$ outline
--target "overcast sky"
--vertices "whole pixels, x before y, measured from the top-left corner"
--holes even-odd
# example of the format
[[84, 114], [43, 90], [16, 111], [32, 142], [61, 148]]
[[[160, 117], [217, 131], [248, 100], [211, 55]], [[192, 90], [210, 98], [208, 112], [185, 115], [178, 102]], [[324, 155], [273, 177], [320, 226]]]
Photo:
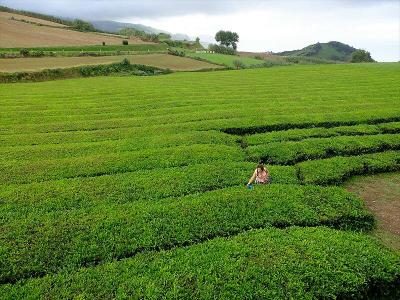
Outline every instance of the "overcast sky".
[[61, 16], [101, 20], [113, 20], [126, 22], [139, 23], [174, 33], [184, 33], [192, 37], [199, 36], [203, 40], [212, 41], [214, 34], [220, 29], [237, 31], [240, 37], [239, 50], [248, 51], [278, 51], [298, 49], [310, 44], [335, 40], [349, 44], [357, 48], [367, 49], [377, 61], [400, 61], [400, 0], [290, 0], [286, 1], [264, 0], [232, 1], [222, 0], [154, 0], [150, 1], [122, 0], [109, 1], [101, 0], [0, 0], [1, 4], [15, 8], [31, 10]]

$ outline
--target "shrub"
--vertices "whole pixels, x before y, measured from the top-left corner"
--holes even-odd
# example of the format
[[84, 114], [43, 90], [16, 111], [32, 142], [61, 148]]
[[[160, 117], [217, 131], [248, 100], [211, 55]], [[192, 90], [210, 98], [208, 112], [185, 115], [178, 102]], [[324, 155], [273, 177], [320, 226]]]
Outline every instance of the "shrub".
[[168, 48], [168, 54], [181, 57], [185, 57], [186, 55], [185, 51], [181, 51], [176, 49], [172, 49]]
[[122, 62], [105, 65], [93, 65], [61, 69], [52, 69], [35, 72], [23, 72], [0, 74], [0, 83], [5, 83], [27, 81], [39, 81], [59, 79], [80, 77], [103, 76], [114, 74], [138, 75], [139, 70], [141, 74], [148, 75], [168, 74], [172, 72], [167, 69], [160, 69], [152, 66], [132, 64], [127, 64], [123, 60]]
[[129, 44], [128, 40], [123, 40], [122, 43], [124, 45], [128, 45]]
[[20, 49], [20, 55], [26, 57], [24, 56], [29, 56], [29, 50], [24, 48]]
[[246, 68], [246, 65], [240, 60], [234, 60], [233, 63], [234, 66], [237, 70]]
[[40, 50], [38, 51], [33, 51], [29, 53], [29, 56], [34, 57], [41, 57], [45, 56], [45, 55], [44, 51]]
[[370, 62], [375, 62], [372, 58], [369, 52], [364, 50], [357, 50], [353, 52], [351, 56], [351, 62], [353, 63]]
[[[106, 205], [77, 210], [70, 210], [68, 214], [63, 211], [57, 211], [50, 214], [25, 216], [23, 223], [19, 218], [3, 225], [0, 237], [3, 242], [0, 260], [0, 283], [11, 282], [27, 277], [73, 269], [83, 266], [131, 256], [140, 251], [166, 248], [203, 241], [211, 237], [231, 235], [248, 229], [273, 226], [284, 227], [293, 225], [312, 226], [324, 224], [343, 229], [370, 230], [374, 225], [373, 216], [363, 208], [362, 202], [343, 189], [332, 188], [307, 187], [296, 185], [270, 185], [259, 186], [250, 192], [243, 186], [219, 190], [199, 195], [186, 196], [179, 199], [167, 199], [155, 202], [144, 201], [122, 205]], [[41, 228], [33, 232], [32, 228]]]
[[210, 44], [208, 48], [209, 48], [210, 51], [215, 51], [213, 52], [223, 54], [230, 55], [235, 55], [237, 54], [236, 50], [230, 47], [222, 46], [223, 45]]

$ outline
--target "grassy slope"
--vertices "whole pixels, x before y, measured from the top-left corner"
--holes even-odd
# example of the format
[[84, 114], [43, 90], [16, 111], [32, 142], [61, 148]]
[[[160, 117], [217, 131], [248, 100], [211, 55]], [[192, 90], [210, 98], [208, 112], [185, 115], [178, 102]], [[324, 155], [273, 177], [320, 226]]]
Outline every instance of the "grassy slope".
[[164, 54], [150, 54], [146, 55], [121, 55], [115, 56], [85, 57], [54, 57], [30, 58], [0, 59], [0, 72], [11, 72], [34, 71], [45, 69], [66, 68], [84, 65], [95, 65], [119, 62], [126, 58], [133, 64], [139, 64], [148, 65], [164, 69], [191, 71], [210, 68], [219, 68], [219, 66], [204, 62], [188, 58], [175, 56]]
[[[0, 48], [27, 47], [61, 46], [95, 45], [101, 45], [103, 41], [107, 44], [122, 44], [123, 37], [118, 37], [96, 33], [84, 32], [79, 32], [61, 28], [62, 27], [41, 26], [16, 20], [11, 20], [8, 13], [0, 12], [0, 26], [2, 31], [0, 37]], [[147, 44], [138, 39], [130, 39], [130, 43], [143, 44]], [[37, 23], [43, 22], [38, 18]], [[26, 17], [21, 16], [21, 20]], [[35, 18], [31, 18], [33, 21]]]
[[233, 61], [238, 60], [242, 62], [247, 66], [257, 65], [261, 65], [265, 61], [247, 57], [243, 57], [237, 56], [227, 55], [212, 53], [197, 53], [189, 52], [185, 55], [192, 57], [197, 57], [211, 62], [214, 63], [225, 65], [229, 67], [234, 67]]
[[[194, 297], [205, 288], [211, 294], [229, 295], [229, 285], [220, 285], [230, 280], [237, 291], [245, 288], [252, 295], [262, 295], [263, 291], [256, 283], [262, 280], [275, 286], [268, 291], [288, 291], [287, 295], [333, 296], [363, 292], [371, 280], [376, 280], [379, 287], [399, 276], [398, 258], [363, 235], [347, 234], [337, 230], [313, 232], [301, 227], [294, 236], [287, 234], [287, 240], [304, 246], [300, 252], [293, 252], [290, 247], [279, 248], [282, 241], [280, 231], [266, 229], [258, 236], [243, 240], [234, 236], [237, 232], [269, 225], [275, 226], [355, 223], [358, 229], [372, 223], [363, 221], [364, 209], [352, 210], [347, 194], [338, 187], [334, 197], [319, 193], [317, 187], [298, 187], [297, 166], [271, 166], [273, 185], [267, 187], [269, 198], [251, 196], [265, 194], [260, 190], [247, 191], [243, 187], [256, 162], [244, 162], [246, 151], [236, 141], [239, 137], [220, 132], [228, 128], [233, 132], [252, 133], [267, 129], [281, 130], [299, 127], [332, 126], [387, 122], [391, 123], [360, 129], [366, 136], [377, 136], [382, 125], [387, 128], [399, 118], [398, 98], [399, 64], [295, 66], [278, 68], [204, 73], [180, 73], [156, 77], [105, 77], [26, 84], [0, 85], [0, 155], [0, 194], [1, 201], [0, 228], [6, 242], [0, 245], [0, 262], [7, 262], [10, 249], [15, 252], [13, 264], [1, 268], [4, 281], [12, 282], [24, 277], [56, 272], [61, 260], [66, 259], [71, 270], [58, 274], [0, 287], [4, 295], [13, 299], [33, 292], [55, 299], [63, 295], [81, 295], [106, 298], [114, 295], [129, 296], [131, 286], [141, 286], [149, 292], [143, 296], [150, 296], [156, 285], [159, 292], [184, 290]], [[372, 157], [333, 157], [334, 161], [317, 160], [300, 163], [321, 163], [320, 171], [331, 175], [345, 165], [362, 172], [375, 171], [398, 164], [398, 152], [385, 152]], [[136, 251], [198, 243], [208, 238], [212, 241], [186, 248], [137, 255]], [[150, 226], [137, 229], [137, 235], [126, 229], [136, 225], [135, 216]], [[153, 223], [168, 215], [175, 221]], [[133, 273], [142, 264], [149, 272]], [[76, 245], [84, 245], [85, 251], [71, 251]], [[114, 259], [115, 263], [97, 266], [101, 261]], [[359, 260], [360, 249], [366, 249], [364, 259]], [[214, 237], [233, 235], [222, 242]], [[287, 268], [286, 259], [292, 260], [294, 268]], [[309, 165], [301, 165], [306, 170], [316, 173]], [[275, 253], [274, 260], [261, 253]], [[225, 267], [231, 271], [214, 275]], [[332, 266], [344, 266], [339, 273]], [[173, 264], [168, 255], [177, 256]], [[151, 271], [146, 266], [154, 259]], [[221, 218], [216, 224], [212, 214]], [[120, 282], [118, 292], [112, 285]], [[279, 184], [293, 183], [291, 188]], [[320, 134], [332, 134], [328, 129]], [[331, 254], [325, 257], [327, 246]], [[316, 258], [307, 262], [304, 257]], [[303, 131], [305, 140], [310, 135]], [[85, 266], [79, 272], [77, 265]], [[270, 275], [277, 269], [276, 277]], [[214, 280], [219, 284], [209, 285]]]

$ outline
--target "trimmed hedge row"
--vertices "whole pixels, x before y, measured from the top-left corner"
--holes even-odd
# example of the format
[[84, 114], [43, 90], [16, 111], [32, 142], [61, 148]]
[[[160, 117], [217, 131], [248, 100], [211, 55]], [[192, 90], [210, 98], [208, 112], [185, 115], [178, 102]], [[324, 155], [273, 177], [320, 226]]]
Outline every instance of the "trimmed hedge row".
[[333, 184], [339, 184], [351, 176], [369, 174], [381, 172], [388, 172], [400, 170], [400, 151], [387, 151], [387, 152], [348, 157], [336, 157], [327, 159], [303, 162], [296, 165], [300, 179], [303, 183], [308, 184], [328, 185]]
[[32, 82], [36, 82], [59, 79], [74, 78], [96, 76], [105, 76], [115, 74], [144, 75], [151, 75], [170, 74], [172, 71], [145, 65], [134, 64], [130, 64], [128, 60], [119, 63], [92, 65], [68, 68], [46, 69], [40, 71], [30, 72], [0, 73], [0, 83]]
[[[160, 169], [125, 173], [84, 178], [77, 178], [20, 185], [7, 186], [0, 188], [0, 225], [19, 219], [24, 219], [31, 215], [36, 216], [55, 211], [65, 211], [76, 208], [86, 208], [110, 204], [123, 204], [141, 200], [153, 201], [169, 197], [177, 197], [195, 193], [199, 193], [234, 186], [244, 185], [256, 166], [252, 163], [214, 162], [213, 164], [193, 165], [185, 167]], [[269, 170], [274, 183], [289, 184], [299, 184], [296, 174], [296, 169], [291, 166], [271, 166]]]
[[348, 136], [369, 135], [389, 133], [400, 133], [400, 122], [391, 122], [387, 123], [383, 123], [374, 125], [362, 124], [351, 126], [344, 126], [328, 128], [319, 127], [315, 128], [299, 129], [293, 129], [263, 133], [243, 137], [243, 143], [249, 146], [257, 145], [276, 142], [293, 141], [298, 141], [310, 138], [325, 138], [339, 136]]
[[[320, 118], [333, 119], [333, 121], [307, 123], [308, 115], [299, 115], [292, 117], [300, 108], [288, 108], [288, 115], [265, 117], [261, 117], [255, 120], [249, 113], [257, 113], [257, 109], [250, 108], [243, 112], [244, 108], [240, 109], [228, 108], [224, 107], [224, 109], [216, 109], [211, 111], [207, 108], [179, 114], [167, 113], [150, 117], [141, 115], [137, 117], [124, 115], [111, 117], [107, 116], [96, 119], [89, 118], [72, 121], [62, 120], [42, 123], [40, 120], [19, 124], [6, 124], [1, 126], [3, 135], [47, 133], [56, 132], [102, 130], [106, 129], [117, 128], [135, 127], [141, 131], [146, 130], [151, 134], [158, 134], [160, 130], [168, 132], [179, 132], [201, 130], [218, 130], [226, 133], [230, 133], [222, 130], [227, 124], [236, 124], [246, 130], [246, 126], [255, 122], [263, 124], [271, 124], [272, 127], [277, 126], [277, 128], [271, 130], [283, 130], [293, 128], [303, 128], [319, 126], [324, 127], [335, 127], [349, 124], [346, 120], [351, 118], [346, 113], [338, 114], [333, 114], [330, 116], [320, 115]], [[396, 121], [400, 121], [399, 112], [395, 110], [389, 111], [375, 112], [382, 117], [377, 118], [376, 115], [370, 115], [365, 113], [358, 115], [352, 114], [351, 119], [356, 120], [349, 123], [378, 123]], [[197, 100], [187, 104], [192, 105], [198, 104]], [[97, 102], [94, 99], [90, 106]], [[151, 94], [146, 97], [153, 97]], [[179, 97], [175, 103], [180, 99]], [[82, 104], [82, 106], [89, 104]]]
[[155, 299], [320, 299], [352, 298], [375, 299], [381, 298], [398, 299], [400, 295], [398, 287], [400, 275], [400, 255], [383, 248], [369, 236], [363, 234], [335, 230], [323, 227], [307, 228], [292, 227], [285, 229], [274, 229], [254, 230], [229, 238], [217, 238], [198, 245], [166, 251], [139, 254], [133, 258], [70, 272], [65, 271], [55, 275], [20, 282], [14, 285], [9, 284], [0, 286], [0, 292], [5, 299], [42, 298], [54, 299], [69, 298], [106, 299], [110, 298]]
[[278, 164], [294, 164], [302, 161], [344, 155], [356, 155], [364, 153], [369, 153], [387, 150], [395, 150], [400, 149], [400, 134], [377, 134], [379, 135], [359, 136], [343, 136], [328, 138], [312, 138], [296, 142], [283, 142], [271, 143], [263, 145], [251, 146], [247, 148], [248, 160], [255, 160], [264, 159], [267, 163]]
[[[136, 171], [148, 169], [157, 169], [178, 166], [185, 166], [198, 163], [210, 163], [216, 161], [240, 161], [244, 159], [244, 153], [237, 147], [221, 145], [207, 145], [202, 145], [180, 146], [176, 147], [159, 149], [148, 149], [139, 151], [105, 154], [100, 154], [89, 156], [28, 162], [24, 161], [20, 162], [13, 161], [0, 163], [0, 184], [21, 184], [26, 183], [77, 177], [85, 177]], [[157, 173], [154, 179], [152, 180], [157, 180]]]
[[[96, 142], [84, 142], [57, 144], [31, 145], [21, 146], [10, 146], [0, 147], [0, 161], [21, 160], [43, 160], [93, 155], [101, 153], [115, 153], [148, 149], [158, 149], [170, 147], [198, 144], [218, 144], [234, 146], [236, 145], [235, 137], [216, 131], [198, 131], [176, 134], [163, 134], [162, 137], [158, 136], [140, 136], [138, 137], [130, 135], [122, 139], [112, 139]], [[113, 135], [109, 138], [119, 138]], [[102, 135], [94, 135], [99, 138]]]
[[[280, 121], [272, 122], [268, 122], [271, 124], [263, 125], [246, 126], [239, 127], [225, 128], [220, 131], [234, 135], [251, 135], [273, 131], [281, 131], [295, 129], [306, 129], [318, 127], [330, 128], [344, 126], [351, 126], [363, 124], [375, 124], [391, 122], [399, 122], [400, 118], [394, 110], [393, 113], [386, 111], [379, 112], [380, 117], [377, 117], [371, 114], [365, 112], [359, 115], [353, 113], [351, 114], [342, 113], [342, 116], [338, 118], [338, 114], [333, 115], [329, 114], [321, 116], [314, 116], [314, 121], [302, 120], [292, 116], [291, 122], [286, 122], [286, 116], [281, 116]], [[259, 118], [261, 122], [263, 118]]]
[[370, 230], [374, 225], [374, 219], [371, 213], [365, 210], [361, 201], [351, 194], [340, 188], [325, 188], [309, 186], [275, 184], [267, 186], [258, 186], [251, 192], [243, 186], [214, 191], [198, 195], [186, 196], [179, 199], [166, 199], [155, 202], [144, 201], [119, 205], [104, 205], [91, 208], [72, 210], [67, 214], [63, 211], [56, 211], [45, 215], [31, 216], [9, 222], [0, 227], [0, 240], [5, 241], [0, 244], [0, 283], [14, 282], [23, 278], [34, 277], [55, 272], [132, 256], [141, 251], [155, 249], [163, 249], [195, 243], [217, 236], [231, 235], [252, 228], [272, 226], [284, 227], [293, 225], [312, 226], [323, 224], [343, 229]]

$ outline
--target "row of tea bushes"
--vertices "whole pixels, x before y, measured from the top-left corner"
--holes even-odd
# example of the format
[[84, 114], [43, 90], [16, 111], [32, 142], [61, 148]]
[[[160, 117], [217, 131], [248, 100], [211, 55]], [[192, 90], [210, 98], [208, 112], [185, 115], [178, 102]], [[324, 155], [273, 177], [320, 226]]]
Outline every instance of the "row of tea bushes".
[[[238, 147], [222, 145], [198, 145], [182, 146], [158, 149], [150, 149], [128, 152], [105, 154], [97, 154], [89, 156], [34, 161], [28, 162], [24, 161], [18, 162], [13, 161], [0, 163], [0, 184], [20, 184], [68, 178], [96, 176], [152, 169], [159, 169], [177, 166], [185, 166], [198, 163], [211, 163], [217, 161], [243, 161], [244, 155], [242, 151]], [[153, 175], [157, 178], [157, 172]]]
[[303, 183], [308, 184], [326, 185], [333, 184], [339, 184], [351, 176], [377, 173], [382, 172], [390, 172], [400, 170], [400, 151], [388, 151], [386, 152], [378, 153], [347, 157], [336, 157], [327, 159], [308, 161], [297, 164], [298, 172], [300, 178]]
[[[139, 200], [154, 201], [169, 197], [176, 197], [234, 186], [245, 186], [255, 167], [253, 163], [237, 162], [215, 162], [211, 164], [200, 164], [183, 167], [179, 167], [132, 172], [84, 178], [77, 178], [20, 185], [13, 185], [5, 186], [0, 189], [0, 224], [6, 224], [14, 220], [27, 218], [31, 216], [38, 216], [49, 212], [62, 211], [66, 212], [71, 209], [92, 207], [110, 204], [122, 204], [134, 202]], [[269, 170], [274, 184], [299, 184], [295, 168], [291, 166], [271, 166]]]
[[64, 271], [58, 274], [22, 281], [14, 285], [8, 284], [0, 286], [3, 299], [43, 298], [53, 299], [68, 298], [106, 299], [111, 298], [154, 299], [300, 299], [334, 299], [338, 298], [365, 299], [399, 299], [400, 293], [397, 285], [400, 275], [400, 256], [383, 248], [367, 235], [330, 229], [322, 227], [308, 228], [293, 227], [285, 229], [272, 229], [254, 230], [229, 238], [216, 238], [197, 245], [165, 251], [143, 253], [131, 258], [73, 271]]
[[389, 133], [400, 133], [400, 122], [390, 122], [388, 123], [384, 123], [371, 125], [367, 124], [362, 124], [351, 126], [343, 126], [327, 128], [322, 127], [302, 129], [292, 129], [281, 131], [275, 131], [251, 135], [243, 137], [243, 143], [248, 146], [258, 145], [276, 142], [293, 141], [298, 141], [310, 138], [324, 138], [340, 136], [348, 136], [371, 135]]
[[102, 153], [117, 153], [131, 151], [135, 151], [147, 149], [153, 150], [179, 146], [187, 146], [195, 144], [216, 144], [236, 146], [235, 137], [216, 131], [195, 131], [176, 134], [164, 134], [160, 137], [154, 135], [133, 137], [127, 134], [125, 137], [112, 135], [112, 139], [108, 139], [100, 140], [103, 136], [99, 135], [95, 135], [100, 141], [87, 141], [68, 143], [66, 142], [59, 144], [23, 145], [25, 146], [8, 146], [0, 147], [0, 161], [21, 160], [27, 160], [32, 161], [39, 160], [43, 160], [94, 155]]
[[294, 225], [305, 226], [317, 226], [323, 224], [343, 229], [370, 230], [374, 225], [374, 219], [371, 213], [365, 210], [361, 201], [341, 188], [325, 188], [310, 186], [274, 184], [276, 185], [260, 186], [251, 191], [242, 186], [224, 189], [196, 195], [187, 196], [177, 199], [166, 199], [152, 202], [144, 201], [119, 205], [104, 205], [66, 211], [56, 211], [41, 215], [32, 215], [22, 219], [13, 220], [2, 225], [0, 232], [0, 283], [14, 282], [24, 278], [35, 277], [67, 269], [71, 270], [83, 266], [105, 262], [132, 256], [141, 251], [156, 249], [164, 249], [196, 243], [213, 237], [231, 235], [253, 228], [270, 227], [285, 227]]
[[300, 141], [279, 142], [247, 147], [248, 160], [253, 160], [264, 159], [267, 163], [278, 164], [294, 164], [302, 161], [325, 158], [334, 156], [347, 155], [356, 155], [364, 153], [380, 152], [386, 150], [395, 150], [400, 149], [400, 134], [377, 134], [379, 135], [356, 136], [343, 136], [328, 138], [312, 138]]

